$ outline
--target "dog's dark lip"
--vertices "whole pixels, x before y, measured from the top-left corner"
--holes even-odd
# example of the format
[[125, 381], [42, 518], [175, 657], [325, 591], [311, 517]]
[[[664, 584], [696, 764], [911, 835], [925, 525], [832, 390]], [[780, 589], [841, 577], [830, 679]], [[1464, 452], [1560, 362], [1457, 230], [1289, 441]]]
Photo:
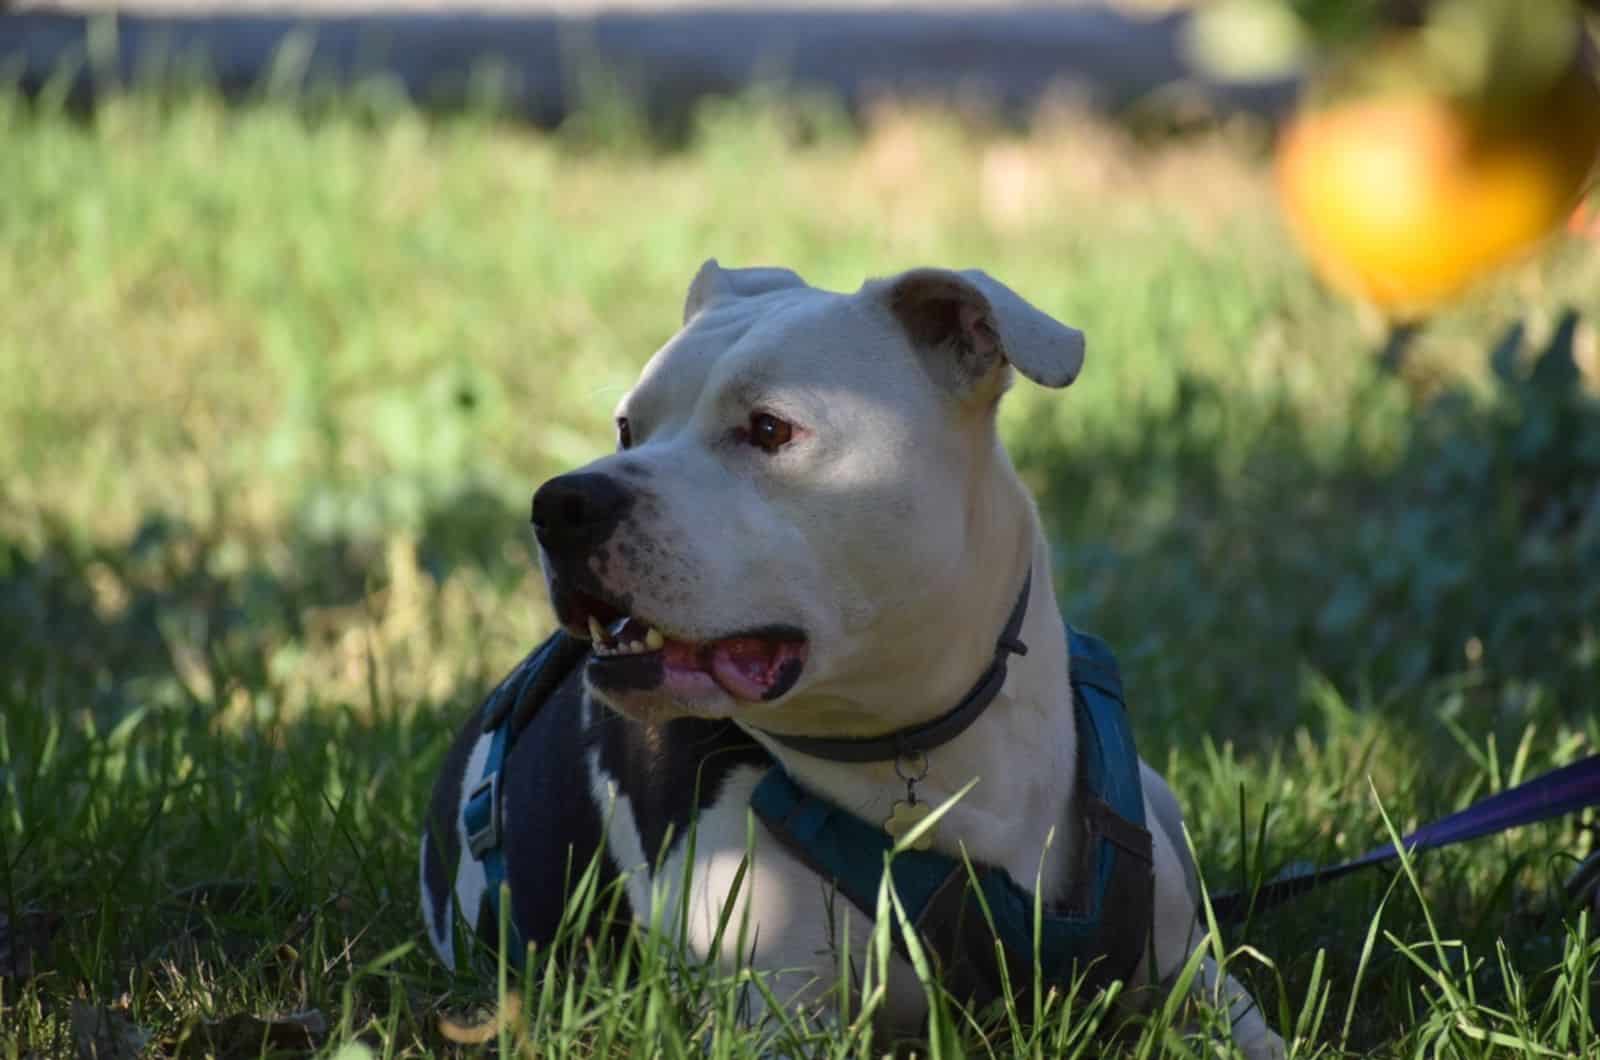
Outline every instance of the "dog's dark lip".
[[648, 691], [660, 685], [664, 672], [664, 664], [659, 651], [641, 654], [608, 656], [591, 654], [587, 663], [587, 675], [599, 687], [608, 691]]
[[[610, 692], [648, 692], [656, 690], [665, 678], [665, 663], [661, 651], [643, 653], [606, 656], [591, 653], [586, 664], [586, 676], [597, 688]], [[778, 671], [776, 679], [761, 698], [763, 702], [770, 703], [783, 697], [795, 687], [804, 669], [803, 662], [793, 661]], [[805, 639], [802, 635], [791, 642], [805, 644]]]
[[581, 639], [590, 640], [590, 632], [587, 621], [591, 615], [603, 626], [608, 626], [620, 618], [633, 617], [660, 630], [666, 637], [706, 645], [721, 641], [742, 638], [757, 638], [780, 642], [803, 643], [809, 639], [803, 630], [791, 624], [773, 623], [705, 636], [678, 636], [648, 617], [632, 615], [627, 605], [589, 590], [579, 590], [566, 587], [557, 582], [552, 588], [551, 597], [557, 618], [566, 632]]
[[719, 634], [705, 638], [697, 638], [707, 643], [744, 638], [754, 638], [781, 642], [802, 643], [809, 639], [803, 630], [790, 624], [775, 623]]
[[593, 617], [604, 627], [629, 614], [628, 604], [604, 596], [591, 589], [579, 590], [566, 585], [559, 579], [552, 579], [549, 596], [558, 621], [566, 632], [575, 637], [585, 640], [590, 640], [589, 618]]

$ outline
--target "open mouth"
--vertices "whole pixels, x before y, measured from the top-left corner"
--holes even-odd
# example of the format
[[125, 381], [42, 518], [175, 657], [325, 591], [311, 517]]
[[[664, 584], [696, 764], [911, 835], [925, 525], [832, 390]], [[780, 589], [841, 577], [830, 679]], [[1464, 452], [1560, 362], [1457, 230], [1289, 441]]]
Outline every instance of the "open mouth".
[[623, 692], [661, 690], [682, 699], [697, 700], [719, 688], [734, 699], [747, 702], [772, 702], [793, 688], [804, 667], [808, 649], [805, 633], [791, 626], [771, 625], [701, 641], [674, 637], [649, 621], [588, 594], [572, 593], [560, 609], [571, 631], [588, 637], [594, 647], [587, 674], [599, 689]]

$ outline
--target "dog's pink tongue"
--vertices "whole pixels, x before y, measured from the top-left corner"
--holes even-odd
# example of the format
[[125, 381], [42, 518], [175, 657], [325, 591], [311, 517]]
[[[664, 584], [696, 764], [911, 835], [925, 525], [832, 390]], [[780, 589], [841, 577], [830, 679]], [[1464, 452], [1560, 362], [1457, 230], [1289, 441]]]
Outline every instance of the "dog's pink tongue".
[[776, 679], [777, 668], [774, 664], [779, 653], [771, 642], [752, 637], [741, 637], [718, 641], [711, 647], [710, 668], [713, 677], [724, 690], [736, 698], [747, 701], [761, 701]]

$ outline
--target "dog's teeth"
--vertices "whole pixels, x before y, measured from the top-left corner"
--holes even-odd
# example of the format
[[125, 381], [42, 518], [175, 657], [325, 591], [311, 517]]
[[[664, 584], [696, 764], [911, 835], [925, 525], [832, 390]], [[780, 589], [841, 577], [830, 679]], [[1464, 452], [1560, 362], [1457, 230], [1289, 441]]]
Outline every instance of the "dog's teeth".
[[592, 642], [598, 645], [604, 640], [604, 631], [595, 617], [591, 615], [588, 619], [588, 628]]
[[664, 636], [659, 631], [653, 627], [648, 630], [644, 643], [650, 651], [656, 651], [661, 650], [664, 646]]
[[649, 650], [643, 641], [617, 642], [595, 641], [594, 650], [597, 655], [607, 657], [623, 655], [644, 654]]

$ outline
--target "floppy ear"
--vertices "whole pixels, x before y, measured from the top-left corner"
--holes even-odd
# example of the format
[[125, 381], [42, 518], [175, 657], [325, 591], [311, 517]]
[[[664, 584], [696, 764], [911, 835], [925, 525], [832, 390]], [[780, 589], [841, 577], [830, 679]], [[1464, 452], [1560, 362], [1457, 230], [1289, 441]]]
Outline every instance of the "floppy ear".
[[1082, 333], [1051, 318], [981, 271], [921, 268], [878, 283], [880, 295], [915, 344], [948, 359], [932, 365], [937, 377], [948, 381], [959, 391], [969, 391], [991, 378], [1004, 361], [1030, 379], [1046, 387], [1063, 388], [1074, 381], [1082, 367], [1085, 345]]
[[705, 307], [723, 299], [746, 297], [784, 288], [805, 286], [803, 279], [791, 270], [771, 267], [735, 269], [723, 269], [712, 257], [704, 263], [691, 283], [686, 298], [683, 317], [685, 325]]

